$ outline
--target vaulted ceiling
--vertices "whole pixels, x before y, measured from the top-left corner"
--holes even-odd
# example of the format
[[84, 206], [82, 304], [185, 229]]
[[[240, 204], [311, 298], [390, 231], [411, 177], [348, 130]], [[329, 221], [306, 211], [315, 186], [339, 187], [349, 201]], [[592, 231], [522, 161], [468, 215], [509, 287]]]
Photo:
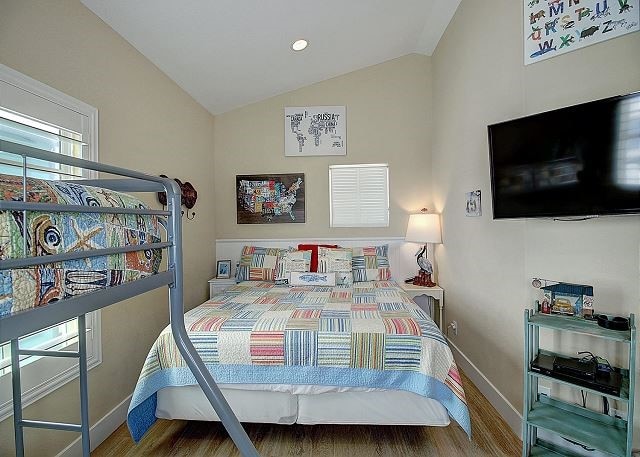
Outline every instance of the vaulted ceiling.
[[[321, 1], [295, 0], [80, 0], [89, 8], [214, 115], [304, 86], [414, 52], [431, 55], [461, 0], [325, 0]], [[300, 52], [293, 52], [290, 45], [300, 37], [309, 41], [308, 49]]]

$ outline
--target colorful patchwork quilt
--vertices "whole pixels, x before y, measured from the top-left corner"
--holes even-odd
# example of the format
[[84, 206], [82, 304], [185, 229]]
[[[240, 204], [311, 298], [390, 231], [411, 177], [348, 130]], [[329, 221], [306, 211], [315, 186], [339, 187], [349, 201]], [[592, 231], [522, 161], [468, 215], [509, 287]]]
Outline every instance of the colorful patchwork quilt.
[[[438, 400], [470, 436], [470, 421], [464, 393], [457, 367], [445, 339], [433, 320], [410, 299], [407, 294], [392, 281], [357, 282], [351, 286], [322, 287], [316, 286], [289, 287], [267, 282], [242, 282], [185, 314], [186, 329], [195, 347], [217, 382], [224, 384], [255, 384], [316, 385], [404, 390]], [[145, 361], [129, 407], [128, 423], [133, 439], [139, 441], [156, 419], [157, 391], [168, 386], [197, 385], [196, 381], [177, 349], [170, 328], [166, 327], [156, 340]]]
[[[30, 308], [42, 306], [60, 299], [67, 298], [135, 280], [158, 272], [162, 254], [161, 250], [144, 250], [135, 252], [67, 261], [28, 268], [0, 270], [0, 317]], [[28, 256], [41, 256], [96, 249], [160, 242], [160, 228], [156, 216], [95, 213], [47, 213], [29, 211], [26, 220], [27, 233], [26, 246]], [[27, 202], [122, 208], [147, 208], [140, 200], [123, 193], [67, 182], [47, 181], [29, 178], [27, 182]], [[23, 216], [21, 211], [0, 211], [0, 260], [23, 258]], [[22, 176], [0, 175], [0, 200], [22, 201]]]

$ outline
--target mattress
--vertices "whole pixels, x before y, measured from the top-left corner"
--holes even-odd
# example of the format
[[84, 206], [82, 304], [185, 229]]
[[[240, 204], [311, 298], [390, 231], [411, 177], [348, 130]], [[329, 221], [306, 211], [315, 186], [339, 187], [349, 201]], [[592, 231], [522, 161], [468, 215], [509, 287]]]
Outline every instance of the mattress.
[[[99, 256], [19, 269], [0, 270], [0, 317], [59, 300], [132, 281], [157, 273], [160, 265], [162, 253], [159, 248], [106, 256]], [[127, 246], [160, 242], [160, 229], [157, 217], [128, 214], [54, 212], [50, 213], [28, 211], [26, 225], [27, 238], [26, 243], [28, 256], [42, 256], [95, 249]], [[27, 178], [27, 202], [96, 207], [127, 208], [148, 208], [141, 201], [127, 194], [70, 182], [52, 181]], [[22, 211], [0, 211], [0, 261], [23, 257], [23, 226]], [[0, 175], [0, 200], [22, 201], [23, 185], [22, 176]]]
[[[240, 388], [232, 385], [219, 385], [220, 389], [239, 420], [244, 422], [284, 424], [348, 424], [448, 426], [450, 421], [447, 411], [437, 400], [426, 398], [411, 392], [364, 389], [346, 390], [342, 388], [331, 389], [324, 386], [320, 389], [316, 389], [312, 386], [306, 386], [302, 389], [290, 389], [286, 388], [282, 391], [263, 391], [259, 385], [244, 385]], [[206, 421], [219, 421], [218, 417], [199, 386], [165, 387], [158, 392], [156, 417], [164, 419], [176, 419]], [[286, 390], [309, 393], [290, 393]]]
[[[470, 435], [470, 419], [457, 367], [445, 339], [435, 323], [392, 281], [359, 282], [352, 286], [322, 287], [313, 286], [291, 287], [256, 281], [241, 283], [224, 291], [185, 315], [185, 321], [189, 337], [216, 381], [222, 384], [259, 384], [273, 390], [283, 390], [276, 386], [306, 385], [403, 391], [436, 400]], [[138, 442], [156, 419], [158, 391], [167, 387], [194, 386], [196, 381], [177, 349], [168, 326], [156, 340], [145, 361], [130, 404], [127, 421], [133, 438]]]

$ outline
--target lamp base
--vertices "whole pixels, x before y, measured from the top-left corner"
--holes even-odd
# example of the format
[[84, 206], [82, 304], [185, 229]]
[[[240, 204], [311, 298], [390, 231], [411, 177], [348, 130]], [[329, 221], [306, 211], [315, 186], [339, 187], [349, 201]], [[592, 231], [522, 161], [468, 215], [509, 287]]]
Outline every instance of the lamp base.
[[426, 287], [434, 287], [438, 284], [432, 281], [432, 275], [423, 270], [419, 270], [418, 276], [414, 277], [413, 281], [413, 285], [421, 286]]

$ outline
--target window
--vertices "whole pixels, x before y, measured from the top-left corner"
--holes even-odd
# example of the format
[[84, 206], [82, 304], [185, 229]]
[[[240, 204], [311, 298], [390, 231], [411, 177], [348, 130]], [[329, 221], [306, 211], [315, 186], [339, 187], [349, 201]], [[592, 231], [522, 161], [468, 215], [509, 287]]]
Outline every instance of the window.
[[[10, 69], [0, 64], [0, 139], [70, 156], [97, 161], [97, 113], [96, 109]], [[23, 406], [30, 404], [73, 379], [77, 376], [77, 359], [24, 356], [20, 360], [23, 391]], [[77, 320], [73, 319], [19, 339], [21, 348], [38, 349], [77, 350], [78, 331]], [[95, 178], [95, 172], [35, 159], [27, 159], [28, 176], [50, 180], [86, 178]], [[10, 344], [0, 345], [0, 421], [11, 415], [12, 411]], [[89, 370], [101, 363], [100, 311], [87, 314], [87, 349]], [[22, 175], [22, 158], [0, 149], [0, 173]]]
[[329, 167], [330, 217], [330, 227], [389, 227], [389, 199], [388, 164], [363, 164], [361, 165], [337, 165]]

